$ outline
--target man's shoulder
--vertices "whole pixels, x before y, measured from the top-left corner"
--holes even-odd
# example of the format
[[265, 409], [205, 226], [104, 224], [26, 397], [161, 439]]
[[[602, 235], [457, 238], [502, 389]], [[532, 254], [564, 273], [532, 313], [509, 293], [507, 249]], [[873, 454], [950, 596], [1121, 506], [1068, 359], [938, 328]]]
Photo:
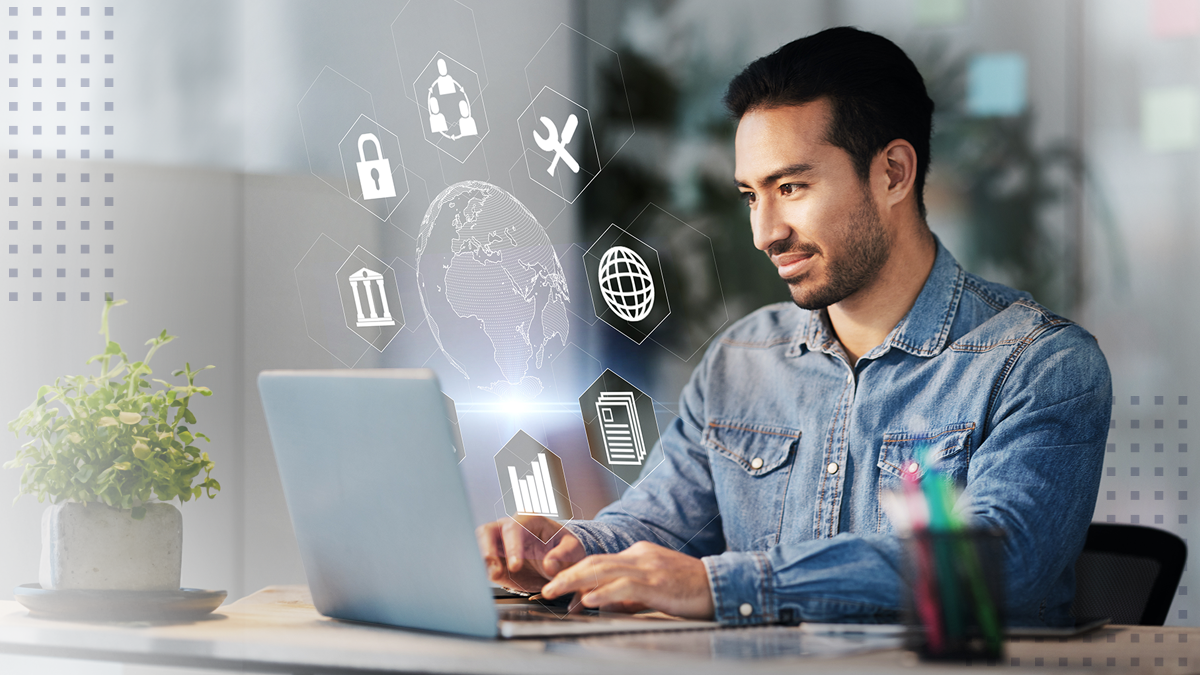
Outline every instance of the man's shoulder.
[[961, 350], [988, 349], [998, 346], [1031, 343], [1051, 334], [1064, 333], [1061, 337], [1070, 340], [1080, 340], [1089, 345], [1095, 345], [1095, 338], [1079, 325], [1038, 303], [1029, 293], [1011, 288], [1002, 284], [988, 281], [974, 274], [965, 273], [962, 294], [951, 331], [950, 349]]
[[770, 348], [788, 344], [794, 340], [799, 332], [805, 329], [808, 323], [810, 311], [801, 309], [790, 301], [776, 303], [762, 307], [735, 322], [719, 336], [718, 344], [728, 347], [756, 349]]

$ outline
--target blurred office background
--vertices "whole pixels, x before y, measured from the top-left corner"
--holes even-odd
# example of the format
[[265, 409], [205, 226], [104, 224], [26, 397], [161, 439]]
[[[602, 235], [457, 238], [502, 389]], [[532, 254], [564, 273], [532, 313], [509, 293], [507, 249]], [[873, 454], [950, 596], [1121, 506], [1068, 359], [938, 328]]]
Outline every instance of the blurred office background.
[[[1113, 421], [1095, 520], [1155, 526], [1195, 540], [1194, 438], [1200, 316], [1196, 313], [1200, 247], [1200, 2], [1196, 0], [771, 0], [751, 4], [690, 0], [448, 2], [269, 0], [205, 2], [122, 0], [71, 6], [11, 0], [0, 11], [7, 38], [4, 172], [7, 204], [0, 316], [5, 361], [0, 413], [11, 420], [53, 377], [81, 372], [86, 358], [102, 349], [96, 331], [105, 293], [131, 301], [114, 313], [114, 338], [132, 352], [163, 328], [181, 337], [154, 357], [161, 368], [215, 364], [201, 379], [217, 393], [194, 406], [224, 489], [216, 500], [185, 504], [184, 585], [229, 589], [231, 600], [270, 584], [304, 581], [254, 381], [263, 368], [434, 366], [458, 404], [468, 457], [462, 463], [479, 521], [496, 517], [500, 495], [492, 456], [521, 428], [562, 456], [573, 503], [588, 516], [619, 492], [619, 483], [589, 458], [576, 398], [601, 370], [609, 367], [656, 399], [660, 426], [670, 422], [680, 389], [712, 335], [758, 306], [788, 297], [767, 258], [753, 249], [744, 208], [731, 187], [733, 126], [719, 103], [726, 82], [750, 60], [824, 27], [849, 24], [884, 34], [905, 48], [922, 70], [938, 108], [928, 203], [931, 228], [968, 269], [1026, 290], [1096, 335], [1114, 373]], [[417, 234], [429, 203], [449, 184], [483, 179], [515, 195], [538, 220], [558, 252], [570, 285], [569, 334], [536, 370], [544, 391], [528, 405], [505, 402], [458, 376], [431, 336], [415, 286]], [[673, 314], [640, 346], [596, 319], [578, 260], [611, 223], [637, 232], [661, 254]], [[524, 157], [519, 120], [544, 83], [587, 109], [601, 171], [572, 202], [536, 183]], [[448, 43], [471, 55], [488, 134], [462, 163], [424, 140], [410, 55], [432, 54]], [[381, 352], [349, 332], [316, 288], [359, 245], [396, 270], [406, 325]], [[337, 145], [359, 111], [396, 136], [408, 193], [385, 221], [349, 197]], [[0, 471], [0, 591], [37, 579], [40, 503], [17, 495], [17, 471]], [[1200, 617], [1187, 594], [1196, 567], [1188, 567], [1168, 623], [1193, 626]], [[0, 457], [10, 458], [21, 441], [6, 435]]]

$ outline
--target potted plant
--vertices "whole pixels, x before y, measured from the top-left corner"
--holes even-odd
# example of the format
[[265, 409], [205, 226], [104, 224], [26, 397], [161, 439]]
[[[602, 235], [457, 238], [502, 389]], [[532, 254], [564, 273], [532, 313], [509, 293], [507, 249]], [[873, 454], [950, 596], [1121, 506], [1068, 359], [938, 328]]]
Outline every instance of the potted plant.
[[176, 338], [165, 331], [148, 341], [146, 358], [133, 363], [118, 344], [109, 338], [109, 312], [126, 301], [106, 301], [100, 320], [105, 349], [86, 363], [99, 363], [99, 374], [57, 378], [53, 384], [40, 387], [33, 403], [8, 425], [10, 430], [29, 439], [5, 467], [23, 468], [20, 492], [52, 503], [42, 516], [42, 552], [39, 580], [43, 590], [79, 589], [153, 591], [180, 590], [182, 516], [170, 501], [186, 502], [205, 494], [212, 499], [221, 486], [210, 474], [214, 462], [193, 443], [209, 438], [190, 427], [197, 422], [189, 404], [193, 395], [211, 396], [209, 388], [195, 385], [195, 374], [212, 366], [193, 371], [189, 364], [172, 374], [187, 381], [176, 384], [153, 378], [149, 362], [158, 349]]

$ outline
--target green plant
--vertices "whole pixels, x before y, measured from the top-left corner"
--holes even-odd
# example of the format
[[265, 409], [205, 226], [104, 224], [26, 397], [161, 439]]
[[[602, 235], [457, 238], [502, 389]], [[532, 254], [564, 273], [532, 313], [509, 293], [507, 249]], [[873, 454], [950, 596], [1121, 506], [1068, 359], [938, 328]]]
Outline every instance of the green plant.
[[[132, 510], [132, 517], [139, 520], [146, 513], [142, 504], [154, 497], [165, 502], [178, 498], [182, 504], [205, 493], [211, 499], [221, 487], [209, 474], [214, 465], [207, 455], [192, 444], [199, 438], [209, 442], [208, 436], [188, 429], [197, 421], [189, 406], [191, 395], [211, 396], [209, 388], [194, 385], [195, 374], [214, 366], [193, 371], [188, 364], [172, 376], [186, 376], [187, 385], [174, 385], [161, 379], [151, 379], [150, 359], [159, 348], [176, 338], [164, 332], [144, 343], [150, 347], [144, 360], [131, 363], [119, 344], [110, 339], [108, 318], [110, 310], [126, 301], [105, 301], [100, 330], [106, 343], [104, 352], [89, 359], [87, 364], [100, 363], [99, 376], [58, 377], [53, 384], [40, 387], [35, 401], [7, 425], [10, 431], [29, 438], [6, 468], [23, 468], [20, 494], [35, 494], [41, 503], [49, 496], [53, 503], [70, 500], [84, 503], [98, 501], [112, 507]], [[205, 478], [193, 486], [202, 471]]]

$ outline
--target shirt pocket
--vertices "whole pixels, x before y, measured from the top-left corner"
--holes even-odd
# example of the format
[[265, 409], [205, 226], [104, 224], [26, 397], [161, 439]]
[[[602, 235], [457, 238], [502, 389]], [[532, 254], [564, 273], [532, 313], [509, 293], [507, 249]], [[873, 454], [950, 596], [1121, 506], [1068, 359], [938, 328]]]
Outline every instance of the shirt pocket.
[[755, 477], [764, 476], [778, 469], [787, 461], [794, 446], [800, 437], [800, 430], [779, 426], [717, 421], [710, 421], [705, 433], [705, 443], [713, 450], [736, 463], [749, 475]]
[[[928, 471], [934, 470], [946, 476], [958, 486], [965, 484], [969, 461], [971, 436], [976, 426], [971, 421], [943, 426], [923, 431], [893, 431], [884, 434], [877, 464], [879, 471], [877, 500], [880, 504], [877, 510], [877, 532], [887, 532], [892, 530], [891, 522], [883, 511], [879, 496], [888, 491], [901, 491], [904, 476], [923, 478]], [[919, 461], [918, 449], [924, 446], [924, 461]]]
[[778, 543], [783, 514], [784, 502], [792, 464], [791, 459], [801, 434], [800, 430], [780, 426], [728, 421], [710, 421], [704, 433], [704, 443], [711, 454], [711, 469], [727, 547], [733, 551], [761, 550]]

